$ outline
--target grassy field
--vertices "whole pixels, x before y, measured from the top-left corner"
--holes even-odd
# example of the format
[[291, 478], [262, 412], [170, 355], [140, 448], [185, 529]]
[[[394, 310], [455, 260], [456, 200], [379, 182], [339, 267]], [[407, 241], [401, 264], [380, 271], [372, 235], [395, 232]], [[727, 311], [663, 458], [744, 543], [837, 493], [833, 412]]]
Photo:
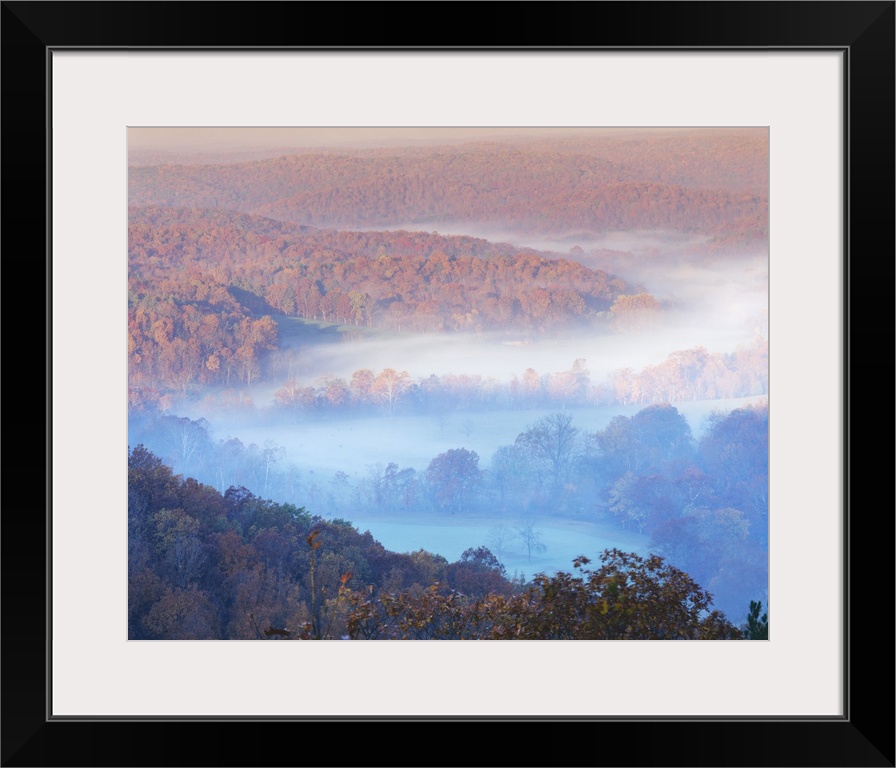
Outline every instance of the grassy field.
[[589, 556], [594, 566], [602, 550], [615, 547], [625, 551], [646, 554], [648, 545], [646, 536], [601, 523], [559, 518], [546, 518], [534, 521], [534, 530], [539, 533], [545, 549], [529, 558], [520, 541], [514, 537], [519, 521], [511, 516], [434, 516], [358, 515], [347, 517], [361, 532], [367, 530], [390, 551], [411, 552], [421, 549], [442, 555], [451, 562], [458, 560], [466, 548], [488, 546], [494, 553], [493, 533], [498, 526], [505, 526], [511, 533], [499, 557], [511, 577], [515, 572], [528, 578], [539, 572], [573, 571], [572, 559], [580, 555]]

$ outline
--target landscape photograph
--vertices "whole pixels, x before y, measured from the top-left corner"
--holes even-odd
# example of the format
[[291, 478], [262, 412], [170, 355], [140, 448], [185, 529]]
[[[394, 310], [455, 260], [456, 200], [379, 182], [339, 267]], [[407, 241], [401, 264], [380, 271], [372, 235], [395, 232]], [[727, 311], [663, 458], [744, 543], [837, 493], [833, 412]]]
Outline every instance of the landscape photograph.
[[130, 128], [127, 160], [128, 640], [767, 640], [769, 636], [769, 133], [767, 127]]

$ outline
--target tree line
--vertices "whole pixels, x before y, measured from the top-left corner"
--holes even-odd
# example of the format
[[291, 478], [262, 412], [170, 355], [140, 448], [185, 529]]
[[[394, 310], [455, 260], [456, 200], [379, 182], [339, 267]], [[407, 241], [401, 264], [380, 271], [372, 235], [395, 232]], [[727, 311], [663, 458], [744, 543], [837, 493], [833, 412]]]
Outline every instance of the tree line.
[[[408, 371], [389, 367], [378, 370], [361, 367], [347, 378], [331, 375], [309, 380], [302, 377], [302, 350], [270, 350], [270, 325], [245, 321], [238, 338], [243, 339], [236, 356], [213, 355], [214, 366], [225, 368], [224, 389], [206, 394], [205, 403], [211, 410], [251, 411], [263, 421], [267, 412], [296, 421], [315, 416], [428, 415], [472, 414], [485, 409], [527, 410], [616, 405], [635, 405], [727, 399], [768, 394], [768, 341], [761, 337], [728, 353], [711, 352], [703, 347], [674, 351], [663, 362], [635, 371], [629, 368], [614, 370], [605, 381], [594, 381], [585, 358], [576, 359], [567, 370], [541, 373], [530, 367], [504, 381], [479, 374], [436, 374], [414, 379]], [[177, 401], [195, 392], [188, 374], [177, 375], [167, 367], [174, 358], [167, 354], [153, 363], [155, 370], [168, 372], [164, 380], [183, 384], [177, 389], [149, 384], [142, 376], [134, 375], [129, 390], [129, 410], [168, 409]], [[236, 380], [282, 380], [271, 402], [259, 404], [227, 382], [228, 367], [235, 386]]]

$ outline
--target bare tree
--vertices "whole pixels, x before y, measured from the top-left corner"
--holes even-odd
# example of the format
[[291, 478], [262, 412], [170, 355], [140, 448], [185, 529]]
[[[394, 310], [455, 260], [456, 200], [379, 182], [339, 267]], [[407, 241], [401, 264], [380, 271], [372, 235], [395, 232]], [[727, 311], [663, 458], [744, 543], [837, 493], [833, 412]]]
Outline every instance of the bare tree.
[[181, 468], [186, 467], [191, 460], [199, 459], [199, 455], [209, 442], [208, 433], [208, 422], [204, 419], [194, 421], [186, 417], [175, 417], [165, 417], [174, 454], [174, 459]]
[[526, 453], [536, 466], [540, 468], [543, 477], [552, 491], [559, 491], [567, 481], [575, 459], [579, 452], [579, 428], [572, 426], [572, 417], [567, 414], [556, 413], [545, 417], [519, 435], [514, 444]]
[[514, 537], [514, 533], [510, 527], [501, 522], [490, 529], [488, 535], [488, 545], [499, 561], [503, 561], [503, 556]]
[[520, 519], [516, 529], [517, 537], [521, 542], [527, 554], [527, 558], [531, 561], [532, 553], [539, 554], [546, 551], [546, 546], [543, 542], [541, 532], [535, 529], [535, 522], [533, 518], [529, 516], [525, 516]]
[[396, 404], [412, 385], [408, 371], [399, 372], [392, 368], [385, 368], [376, 378], [373, 384], [373, 392], [378, 399], [387, 404], [389, 416], [393, 416]]

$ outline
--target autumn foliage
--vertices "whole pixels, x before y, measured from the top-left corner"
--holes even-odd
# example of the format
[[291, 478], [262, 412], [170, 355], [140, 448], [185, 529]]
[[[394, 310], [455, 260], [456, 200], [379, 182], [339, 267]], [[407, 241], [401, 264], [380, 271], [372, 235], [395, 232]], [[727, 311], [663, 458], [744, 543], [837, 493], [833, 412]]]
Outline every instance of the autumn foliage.
[[493, 330], [538, 333], [562, 328], [610, 325], [605, 315], [622, 294], [635, 290], [624, 281], [576, 262], [472, 238], [408, 232], [341, 232], [286, 225], [261, 218], [218, 211], [132, 208], [129, 227], [129, 367], [131, 386], [159, 386], [182, 393], [197, 385], [251, 383], [262, 374], [264, 356], [280, 344], [274, 317], [283, 316], [358, 327], [410, 332], [453, 333]]
[[718, 611], [711, 610], [711, 597], [685, 573], [664, 563], [663, 559], [654, 555], [647, 558], [613, 549], [602, 552], [599, 569], [584, 568], [591, 561], [582, 555], [573, 562], [575, 573], [538, 574], [524, 590], [510, 596], [492, 593], [474, 600], [457, 591], [443, 592], [436, 583], [420, 594], [391, 594], [373, 602], [361, 593], [349, 593], [348, 600], [352, 605], [347, 624], [349, 636], [355, 639], [407, 639], [588, 640], [739, 639], [741, 633]]
[[387, 551], [367, 532], [363, 534], [342, 521], [327, 522], [293, 506], [259, 499], [243, 488], [231, 488], [223, 496], [213, 489], [176, 475], [142, 445], [129, 451], [129, 635], [130, 639], [736, 639], [740, 634], [721, 613], [712, 609], [712, 597], [689, 576], [654, 554], [645, 558], [613, 549], [600, 554], [600, 566], [590, 570], [588, 557], [576, 558], [573, 573], [539, 574], [527, 584], [507, 579], [503, 567], [486, 547], [469, 548], [455, 564], [426, 552], [400, 554]]

